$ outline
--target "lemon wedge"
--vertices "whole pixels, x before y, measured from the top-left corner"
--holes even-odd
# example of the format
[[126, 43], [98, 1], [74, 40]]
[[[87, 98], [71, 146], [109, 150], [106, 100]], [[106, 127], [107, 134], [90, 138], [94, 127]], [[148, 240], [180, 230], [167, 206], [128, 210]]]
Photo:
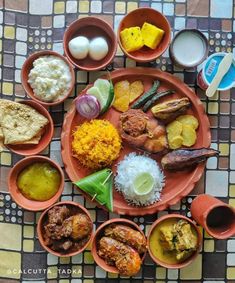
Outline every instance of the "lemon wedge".
[[140, 196], [146, 195], [151, 192], [154, 187], [154, 179], [150, 173], [144, 172], [142, 173], [141, 173], [137, 176], [136, 177], [133, 182], [133, 189], [136, 194]]

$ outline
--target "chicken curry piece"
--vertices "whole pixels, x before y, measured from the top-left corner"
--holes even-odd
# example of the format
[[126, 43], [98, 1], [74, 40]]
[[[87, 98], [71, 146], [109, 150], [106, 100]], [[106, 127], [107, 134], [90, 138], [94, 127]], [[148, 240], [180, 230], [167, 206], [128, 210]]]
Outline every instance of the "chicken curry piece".
[[64, 206], [55, 206], [48, 211], [47, 215], [47, 219], [44, 224], [43, 231], [43, 235], [45, 244], [53, 250], [58, 251], [65, 254], [68, 252], [73, 252], [79, 249], [84, 246], [89, 239], [92, 231], [92, 224], [90, 220], [87, 215], [82, 212], [76, 210], [72, 207], [63, 205]]
[[179, 220], [178, 222], [171, 226], [166, 226], [161, 228], [160, 231], [160, 241], [162, 246], [165, 251], [174, 251], [175, 253], [176, 258], [178, 261], [182, 261], [188, 257], [190, 256], [192, 251], [196, 250], [197, 246], [197, 238], [193, 232], [192, 231], [190, 223], [184, 220]]
[[139, 148], [151, 153], [156, 153], [161, 152], [167, 149], [168, 147], [166, 132], [164, 125], [160, 123], [157, 119], [151, 118], [141, 110], [137, 109], [131, 109], [126, 112], [122, 113], [119, 120], [119, 131], [122, 139], [134, 147]]

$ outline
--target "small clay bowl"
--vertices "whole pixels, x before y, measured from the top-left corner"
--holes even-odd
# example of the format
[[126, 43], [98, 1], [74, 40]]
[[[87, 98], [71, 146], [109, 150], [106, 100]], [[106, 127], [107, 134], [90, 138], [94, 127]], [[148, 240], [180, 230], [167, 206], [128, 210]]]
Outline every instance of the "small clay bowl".
[[[106, 271], [109, 272], [119, 274], [119, 273], [118, 269], [114, 266], [109, 265], [99, 256], [97, 252], [98, 252], [97, 244], [99, 239], [101, 238], [105, 228], [109, 225], [112, 224], [122, 224], [128, 226], [137, 231], [138, 231], [145, 237], [144, 233], [143, 232], [137, 224], [127, 219], [121, 218], [115, 218], [107, 221], [100, 225], [96, 231], [93, 239], [92, 244], [91, 252], [95, 261], [97, 264], [98, 265]], [[142, 256], [142, 263], [146, 255], [146, 251]]]
[[93, 228], [92, 229], [91, 233], [90, 238], [85, 244], [85, 245], [78, 250], [74, 252], [64, 253], [60, 253], [62, 252], [55, 251], [50, 248], [45, 244], [43, 236], [43, 228], [42, 228], [46, 220], [47, 214], [47, 213], [52, 207], [57, 206], [63, 206], [61, 205], [69, 206], [73, 206], [79, 212], [81, 212], [85, 214], [89, 219], [91, 223], [92, 227], [93, 227], [93, 222], [89, 213], [88, 210], [81, 205], [75, 202], [71, 201], [61, 201], [63, 202], [59, 202], [50, 207], [42, 213], [38, 221], [37, 228], [37, 233], [41, 246], [48, 252], [56, 256], [61, 257], [69, 257], [74, 256], [81, 253], [82, 252], [86, 249], [93, 237]]
[[[148, 251], [150, 255], [154, 262], [166, 268], [173, 269], [179, 269], [187, 266], [193, 262], [193, 261], [197, 256], [200, 251], [202, 243], [202, 235], [199, 229], [195, 223], [190, 219], [182, 215], [176, 214], [169, 214], [163, 216], [158, 219], [152, 224], [148, 233], [147, 240]], [[157, 258], [152, 252], [150, 246], [150, 238], [152, 233], [158, 224], [168, 219], [173, 219], [176, 218], [179, 220], [185, 220], [190, 223], [195, 230], [197, 234], [198, 244], [196, 251], [188, 258], [184, 261], [176, 264], [169, 264], [162, 261]]]
[[[71, 63], [78, 68], [82, 70], [89, 71], [94, 71], [99, 70], [104, 68], [111, 63], [116, 53], [117, 47], [117, 41], [116, 36], [112, 27], [105, 21], [99, 18], [91, 16], [79, 19], [71, 23], [71, 24], [66, 30], [64, 34], [63, 42], [64, 50], [66, 56]], [[90, 58], [89, 55], [85, 58], [80, 60], [77, 59], [72, 56], [69, 50], [68, 44], [70, 40], [78, 36], [84, 36], [88, 38], [88, 39], [92, 39], [96, 37], [102, 37], [106, 39], [108, 44], [109, 48], [108, 54], [100, 61], [96, 61]]]
[[[40, 156], [31, 156], [23, 159], [16, 163], [12, 169], [10, 171], [8, 177], [8, 185], [9, 191], [12, 197], [17, 204], [23, 208], [27, 210], [34, 211], [40, 211], [45, 209], [49, 207], [57, 201], [60, 197], [62, 193], [64, 186], [64, 174], [59, 164], [58, 164], [49, 158], [48, 157]], [[27, 198], [22, 194], [18, 188], [17, 184], [17, 180], [18, 176], [23, 169], [31, 164], [35, 163], [38, 162], [46, 162], [48, 163], [57, 169], [61, 177], [61, 180], [59, 188], [56, 194], [50, 199], [46, 201], [39, 201], [31, 200]]]
[[[151, 8], [139, 8], [134, 10], [126, 15], [121, 21], [119, 25], [117, 34], [118, 38], [118, 42], [123, 52], [130, 58], [138, 62], [149, 62], [154, 60], [163, 54], [165, 50], [166, 50], [170, 43], [171, 35], [171, 28], [169, 23], [166, 17], [158, 11]], [[132, 52], [127, 52], [124, 48], [121, 41], [120, 35], [121, 31], [127, 28], [138, 26], [141, 28], [144, 23], [145, 22], [152, 24], [159, 28], [165, 31], [165, 33], [161, 41], [157, 47], [153, 50], [145, 46], [139, 50]]]
[[[208, 41], [206, 37], [203, 33], [196, 29], [182, 29], [175, 35], [170, 45], [169, 50], [169, 54], [171, 59], [174, 64], [175, 65], [181, 68], [187, 69], [191, 69], [199, 65], [200, 64], [207, 58], [209, 50], [209, 45]], [[188, 62], [186, 63], [180, 62], [180, 61], [177, 57], [177, 52], [175, 44], [178, 39], [178, 43], [181, 39], [181, 45], [183, 39], [185, 43], [185, 38], [181, 37], [186, 35], [188, 39], [186, 41], [191, 47], [192, 41], [193, 43], [192, 38], [195, 40], [196, 39], [201, 43], [201, 57], [198, 57], [197, 60], [192, 56], [197, 52], [193, 52], [193, 49], [189, 50], [187, 55], [188, 57], [185, 57], [185, 50], [183, 50], [184, 60]], [[190, 64], [188, 61], [190, 57], [192, 61], [194, 58], [194, 62]], [[198, 46], [197, 49], [198, 51], [197, 54], [200, 54], [200, 51]], [[178, 48], [179, 50], [179, 45]]]
[[[43, 51], [39, 51], [34, 53], [27, 58], [22, 67], [21, 74], [21, 82], [24, 89], [29, 97], [46, 107], [53, 106], [57, 105], [63, 102], [71, 94], [74, 87], [75, 82], [75, 78], [74, 69], [73, 67], [65, 57], [54, 51], [49, 50], [45, 50]], [[57, 100], [49, 102], [43, 101], [36, 97], [32, 88], [28, 82], [28, 78], [30, 71], [33, 67], [33, 62], [40, 57], [44, 57], [42, 56], [55, 56], [63, 60], [69, 67], [71, 75], [71, 85], [69, 89], [65, 95], [61, 98]]]
[[48, 146], [52, 139], [54, 132], [54, 126], [53, 121], [48, 111], [41, 105], [35, 101], [31, 100], [24, 100], [18, 102], [29, 106], [33, 108], [48, 119], [49, 123], [45, 126], [44, 131], [38, 144], [29, 144], [5, 145], [9, 150], [20, 155], [26, 156], [35, 155], [39, 154], [41, 152]]

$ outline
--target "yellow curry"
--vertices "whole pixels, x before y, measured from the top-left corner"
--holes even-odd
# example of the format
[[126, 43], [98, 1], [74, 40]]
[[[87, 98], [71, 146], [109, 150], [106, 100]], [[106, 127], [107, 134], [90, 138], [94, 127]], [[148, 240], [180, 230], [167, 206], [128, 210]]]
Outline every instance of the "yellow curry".
[[150, 248], [154, 256], [163, 262], [170, 264], [176, 264], [183, 261], [192, 255], [192, 253], [196, 250], [198, 243], [197, 234], [194, 228], [190, 223], [184, 220], [178, 220], [178, 218], [174, 218], [172, 219], [167, 219], [158, 224], [153, 231], [150, 237]]
[[54, 196], [57, 192], [59, 188], [61, 180], [61, 177], [57, 169], [52, 166], [46, 162], [42, 163], [38, 162], [30, 165], [25, 168], [19, 175], [17, 179], [17, 185], [22, 194], [27, 198], [38, 201], [44, 201], [48, 200]]

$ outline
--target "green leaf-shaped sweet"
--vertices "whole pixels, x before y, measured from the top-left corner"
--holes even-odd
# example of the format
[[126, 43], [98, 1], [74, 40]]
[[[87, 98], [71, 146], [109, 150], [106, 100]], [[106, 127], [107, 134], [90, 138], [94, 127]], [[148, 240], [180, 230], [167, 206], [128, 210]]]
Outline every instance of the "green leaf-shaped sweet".
[[113, 197], [112, 192], [113, 182], [112, 171], [109, 169], [104, 169], [87, 176], [74, 183], [77, 186], [83, 191], [90, 195], [93, 198], [100, 204], [106, 206], [109, 211], [113, 211]]

